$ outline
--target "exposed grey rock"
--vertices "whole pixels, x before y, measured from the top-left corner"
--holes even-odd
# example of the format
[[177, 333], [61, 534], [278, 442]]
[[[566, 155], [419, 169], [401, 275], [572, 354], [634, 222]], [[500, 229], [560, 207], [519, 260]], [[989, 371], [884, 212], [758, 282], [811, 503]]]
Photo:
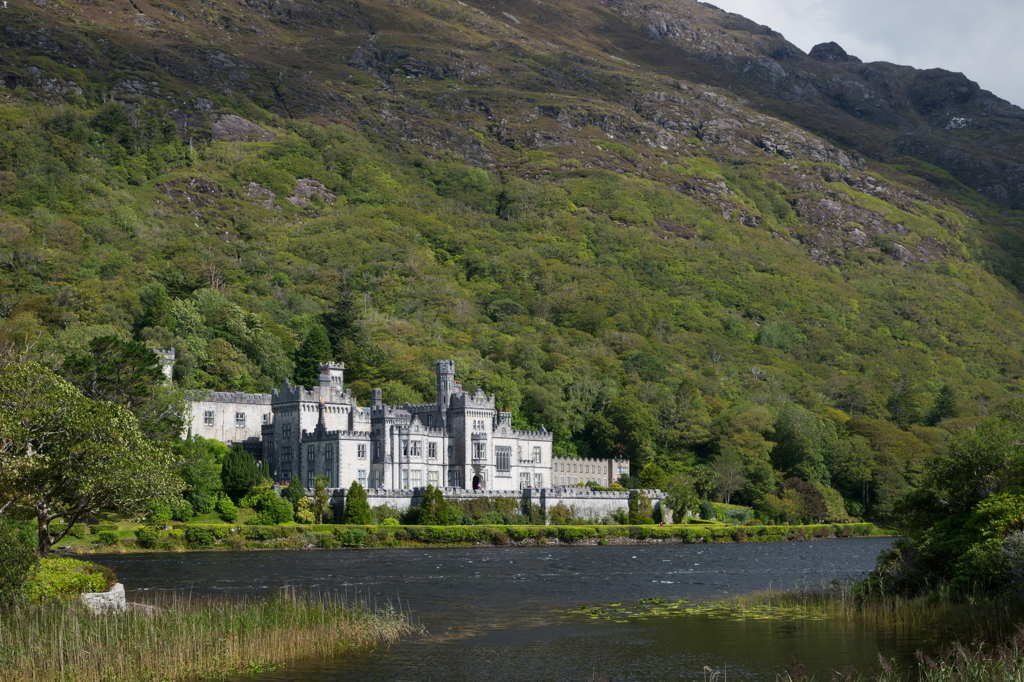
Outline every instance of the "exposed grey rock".
[[81, 599], [84, 605], [94, 613], [101, 615], [110, 612], [126, 611], [127, 605], [123, 583], [116, 583], [111, 589], [106, 592], [94, 593], [85, 593], [81, 595]]
[[245, 187], [245, 196], [250, 200], [264, 208], [270, 210], [277, 208], [279, 210], [275, 205], [276, 193], [269, 189], [255, 182], [250, 182]]
[[816, 45], [810, 51], [809, 56], [817, 61], [830, 62], [846, 62], [861, 63], [860, 59], [847, 53], [841, 46], [834, 42], [829, 42]]
[[215, 140], [265, 142], [275, 140], [274, 135], [256, 124], [235, 114], [228, 114], [217, 116], [211, 126], [211, 135]]
[[291, 194], [287, 199], [291, 203], [296, 206], [303, 207], [309, 205], [309, 199], [313, 196], [317, 196], [325, 203], [333, 205], [336, 200], [336, 195], [327, 190], [323, 184], [315, 180], [307, 178], [301, 178], [297, 182]]

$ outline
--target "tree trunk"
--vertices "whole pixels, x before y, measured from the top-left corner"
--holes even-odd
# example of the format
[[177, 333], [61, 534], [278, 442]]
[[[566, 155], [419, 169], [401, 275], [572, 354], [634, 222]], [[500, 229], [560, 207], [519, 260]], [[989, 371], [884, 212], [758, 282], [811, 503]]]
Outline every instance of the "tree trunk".
[[50, 521], [43, 517], [38, 517], [38, 536], [37, 549], [38, 553], [41, 557], [45, 557], [49, 552], [52, 546], [51, 538], [48, 527]]

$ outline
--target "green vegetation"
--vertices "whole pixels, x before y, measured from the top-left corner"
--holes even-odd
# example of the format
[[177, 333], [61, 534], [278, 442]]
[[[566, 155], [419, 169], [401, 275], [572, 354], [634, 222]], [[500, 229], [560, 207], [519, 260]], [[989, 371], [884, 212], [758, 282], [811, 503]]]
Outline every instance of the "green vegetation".
[[[140, 431], [136, 416], [113, 402], [93, 400], [40, 364], [31, 363], [0, 366], [0, 511], [23, 514], [35, 519], [38, 527], [37, 551], [45, 556], [53, 544], [69, 533], [71, 527], [93, 514], [109, 508], [124, 513], [141, 513], [150, 500], [171, 497], [183, 488], [175, 472], [170, 445], [148, 439]], [[48, 524], [60, 519], [59, 531]]]
[[371, 513], [365, 488], [356, 481], [353, 481], [349, 489], [342, 522], [348, 524], [367, 524], [371, 523]]
[[224, 460], [221, 472], [221, 479], [224, 491], [231, 500], [237, 504], [251, 492], [254, 487], [262, 483], [263, 477], [251, 455], [239, 444], [230, 449]]
[[111, 569], [93, 563], [64, 557], [59, 558], [49, 557], [42, 559], [39, 563], [29, 574], [24, 587], [24, 593], [27, 600], [32, 603], [39, 603], [72, 599], [85, 592], [105, 592], [117, 582]]
[[39, 606], [19, 605], [0, 611], [0, 663], [9, 682], [97, 682], [114, 679], [149, 681], [182, 680], [266, 671], [298, 658], [335, 656], [363, 647], [390, 643], [415, 631], [406, 616], [389, 608], [373, 609], [362, 603], [348, 603], [334, 596], [300, 595], [287, 590], [267, 600], [203, 600], [176, 595], [157, 599], [151, 611], [133, 610], [97, 618], [80, 606], [58, 603]]

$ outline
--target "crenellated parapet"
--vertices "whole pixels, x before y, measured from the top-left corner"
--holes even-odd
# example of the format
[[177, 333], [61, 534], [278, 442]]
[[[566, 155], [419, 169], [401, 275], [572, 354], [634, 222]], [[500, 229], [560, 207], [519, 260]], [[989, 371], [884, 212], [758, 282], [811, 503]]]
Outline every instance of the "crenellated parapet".
[[480, 387], [474, 393], [462, 392], [456, 393], [451, 396], [450, 406], [455, 409], [495, 409], [495, 394], [486, 394]]
[[254, 405], [270, 405], [272, 399], [270, 394], [252, 394], [240, 392], [189, 392], [189, 399], [193, 402], [204, 402], [227, 403]]

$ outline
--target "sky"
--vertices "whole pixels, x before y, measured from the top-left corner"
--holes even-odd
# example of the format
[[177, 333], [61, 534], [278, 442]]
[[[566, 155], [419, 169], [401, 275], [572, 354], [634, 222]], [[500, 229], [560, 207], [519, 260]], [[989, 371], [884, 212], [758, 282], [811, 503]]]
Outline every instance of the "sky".
[[739, 14], [771, 27], [806, 52], [819, 43], [836, 41], [849, 53], [866, 61], [886, 61], [924, 69], [938, 67], [964, 74], [998, 96], [1021, 106], [1024, 102], [1024, 0], [705, 0], [721, 9]]

